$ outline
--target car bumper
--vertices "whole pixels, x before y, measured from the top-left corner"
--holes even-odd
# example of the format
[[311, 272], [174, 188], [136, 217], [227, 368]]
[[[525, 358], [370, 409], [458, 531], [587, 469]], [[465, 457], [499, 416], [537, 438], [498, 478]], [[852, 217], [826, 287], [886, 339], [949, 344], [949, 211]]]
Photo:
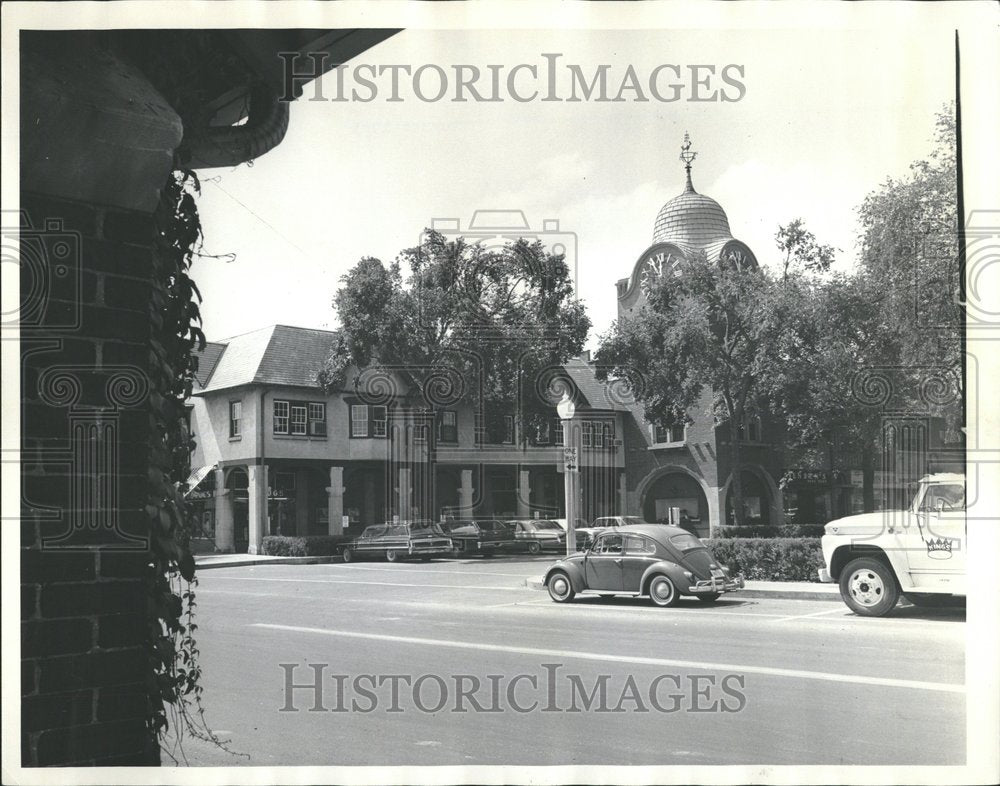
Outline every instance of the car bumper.
[[698, 581], [687, 589], [688, 593], [696, 595], [703, 594], [712, 594], [730, 592], [745, 588], [744, 578], [740, 575], [735, 577], [714, 577], [710, 579]]
[[413, 555], [451, 554], [453, 550], [453, 546], [437, 545], [433, 546], [417, 546], [409, 548], [409, 553]]
[[833, 583], [833, 579], [826, 567], [818, 569], [818, 578], [821, 583]]

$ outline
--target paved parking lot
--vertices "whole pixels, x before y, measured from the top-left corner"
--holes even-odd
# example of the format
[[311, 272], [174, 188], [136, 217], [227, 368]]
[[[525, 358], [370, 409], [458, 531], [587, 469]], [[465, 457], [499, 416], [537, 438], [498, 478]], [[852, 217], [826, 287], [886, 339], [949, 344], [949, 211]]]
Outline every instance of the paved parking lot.
[[542, 574], [551, 556], [387, 564], [263, 565], [202, 571], [198, 591], [200, 639], [209, 722], [250, 758], [234, 758], [210, 746], [188, 741], [185, 750], [192, 764], [748, 764], [956, 764], [965, 759], [964, 611], [899, 608], [885, 619], [859, 619], [837, 602], [726, 597], [710, 607], [692, 599], [662, 610], [639, 598], [587, 598], [558, 606], [524, 580]]

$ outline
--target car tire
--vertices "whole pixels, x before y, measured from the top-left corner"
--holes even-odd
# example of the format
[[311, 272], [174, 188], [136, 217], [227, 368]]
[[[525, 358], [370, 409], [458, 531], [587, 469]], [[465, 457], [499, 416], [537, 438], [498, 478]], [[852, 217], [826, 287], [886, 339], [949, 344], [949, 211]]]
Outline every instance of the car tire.
[[388, 549], [385, 554], [387, 562], [394, 563], [401, 561], [402, 558], [398, 551], [394, 549]]
[[537, 555], [541, 553], [541, 544], [537, 542], [529, 542], [527, 548], [529, 554], [533, 555]]
[[648, 590], [651, 601], [657, 606], [665, 608], [675, 606], [679, 598], [679, 594], [675, 585], [666, 575], [658, 575], [653, 577], [650, 581]]
[[570, 601], [574, 598], [575, 592], [568, 574], [562, 571], [555, 571], [549, 578], [547, 585], [548, 592], [552, 600], [558, 603], [562, 603]]
[[899, 598], [899, 590], [894, 572], [889, 566], [879, 560], [870, 558], [858, 558], [847, 564], [841, 573], [840, 582], [840, 594], [846, 605], [859, 616], [882, 617], [894, 608]]
[[342, 551], [342, 558], [345, 563], [350, 563], [354, 556], [351, 548], [345, 547]]
[[720, 593], [708, 593], [704, 594], [700, 594], [697, 596], [699, 601], [706, 603], [714, 603], [720, 597]]

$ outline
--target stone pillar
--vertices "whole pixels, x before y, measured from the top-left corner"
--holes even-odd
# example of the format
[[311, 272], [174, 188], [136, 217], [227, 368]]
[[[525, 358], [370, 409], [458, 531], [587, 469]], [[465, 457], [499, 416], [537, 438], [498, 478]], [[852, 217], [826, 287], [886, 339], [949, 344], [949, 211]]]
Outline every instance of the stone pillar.
[[343, 534], [342, 518], [344, 513], [343, 496], [344, 492], [343, 481], [343, 466], [331, 466], [329, 471], [330, 483], [326, 489], [328, 496], [328, 534], [332, 536], [338, 536]]
[[628, 509], [627, 480], [627, 476], [625, 470], [618, 471], [617, 506], [617, 510], [620, 515], [641, 515], [642, 511], [633, 511]]
[[249, 537], [248, 554], [261, 554], [263, 537], [267, 529], [268, 503], [268, 471], [266, 465], [249, 465], [248, 470], [248, 513]]
[[234, 552], [234, 517], [231, 493], [225, 486], [224, 475], [224, 468], [215, 469], [215, 539], [217, 552]]
[[411, 475], [411, 469], [407, 467], [401, 467], [398, 471], [397, 504], [398, 513], [400, 520], [406, 520], [410, 519], [412, 514], [411, 507], [412, 486]]
[[707, 491], [707, 499], [709, 515], [709, 526], [708, 537], [715, 537], [718, 527], [725, 524], [726, 498], [726, 491], [725, 487], [709, 487]]
[[474, 499], [473, 483], [472, 481], [473, 471], [470, 469], [461, 469], [461, 485], [459, 488], [459, 506], [458, 517], [473, 517]]
[[520, 469], [518, 475], [517, 508], [517, 514], [519, 518], [531, 518], [531, 497], [530, 470], [526, 469]]

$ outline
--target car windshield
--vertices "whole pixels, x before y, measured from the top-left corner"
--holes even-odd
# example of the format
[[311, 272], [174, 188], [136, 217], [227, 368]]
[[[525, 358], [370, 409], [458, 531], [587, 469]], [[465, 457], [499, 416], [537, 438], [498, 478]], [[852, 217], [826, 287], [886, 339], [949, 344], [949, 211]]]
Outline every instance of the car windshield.
[[536, 520], [531, 523], [536, 530], [552, 530], [561, 531], [562, 529], [557, 522], [549, 520]]
[[475, 524], [470, 521], [456, 521], [455, 520], [445, 522], [441, 527], [451, 533], [458, 533], [462, 532], [474, 534], [477, 530]]
[[642, 517], [634, 516], [624, 516], [623, 519], [624, 525], [648, 524]]
[[673, 546], [683, 552], [705, 547], [698, 538], [691, 534], [687, 533], [683, 533], [671, 536], [670, 541]]

